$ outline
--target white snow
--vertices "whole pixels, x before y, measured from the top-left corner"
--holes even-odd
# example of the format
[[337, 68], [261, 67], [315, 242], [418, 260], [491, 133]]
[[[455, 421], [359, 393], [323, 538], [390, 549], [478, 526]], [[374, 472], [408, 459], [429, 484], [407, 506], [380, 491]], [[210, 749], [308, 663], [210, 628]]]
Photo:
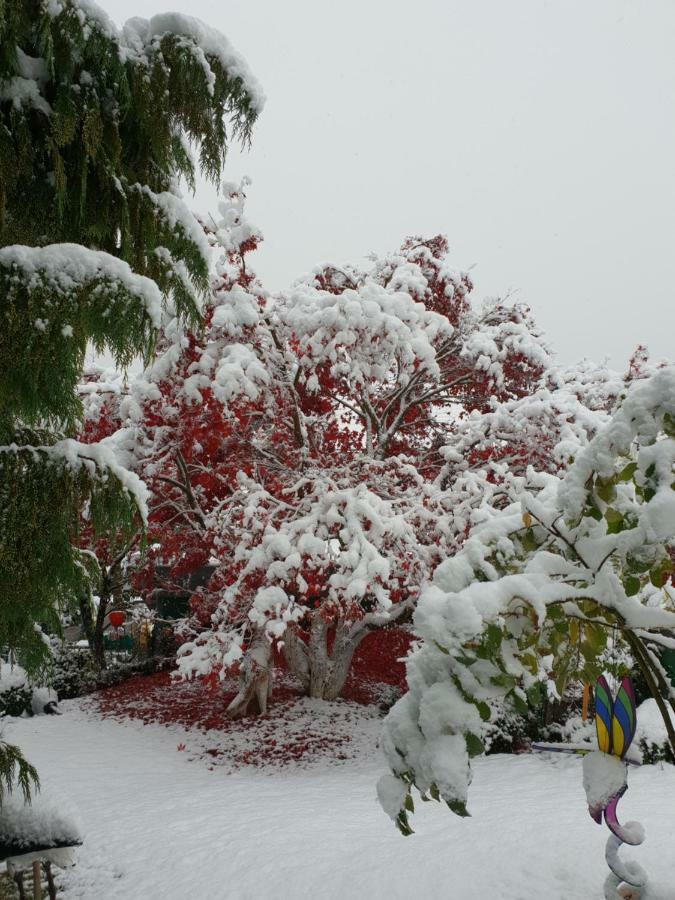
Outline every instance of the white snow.
[[[637, 724], [635, 742], [637, 744], [644, 740], [648, 746], [661, 746], [668, 743], [668, 736], [663, 718], [654, 699], [648, 698], [637, 708]], [[675, 727], [675, 715], [669, 707], [667, 707], [672, 721]]]
[[147, 522], [149, 492], [146, 486], [137, 475], [120, 464], [116, 452], [116, 434], [95, 444], [87, 444], [71, 439], [64, 439], [52, 445], [37, 446], [25, 445], [20, 447], [16, 444], [0, 445], [0, 453], [26, 452], [41, 456], [53, 463], [70, 467], [73, 471], [84, 470], [94, 479], [104, 480], [111, 476], [116, 479], [120, 487], [133, 499], [144, 522]]
[[[0, 267], [21, 273], [20, 277], [30, 288], [42, 285], [62, 294], [67, 294], [80, 287], [86, 282], [93, 280], [119, 285], [143, 304], [154, 327], [159, 327], [161, 323], [162, 295], [154, 281], [133, 272], [127, 263], [103, 251], [95, 251], [78, 244], [61, 243], [39, 247], [29, 247], [21, 245], [11, 245], [0, 249]], [[43, 329], [36, 320], [36, 328]]]
[[[603, 856], [608, 830], [595, 824], [588, 815], [579, 759], [562, 755], [493, 756], [475, 761], [469, 808], [473, 818], [459, 819], [438, 803], [420, 803], [412, 822], [417, 834], [403, 839], [379, 805], [374, 785], [385, 768], [375, 745], [380, 721], [364, 710], [364, 727], [354, 729], [353, 759], [343, 762], [322, 760], [311, 768], [243, 769], [233, 772], [190, 757], [191, 746], [208, 738], [178, 729], [94, 719], [79, 701], [64, 703], [65, 716], [14, 720], [8, 737], [20, 744], [39, 771], [45, 785], [55, 784], [79, 806], [85, 838], [75, 868], [59, 876], [66, 888], [63, 900], [160, 900], [211, 897], [232, 900], [407, 900], [411, 898], [473, 900], [588, 900], [601, 897], [607, 867]], [[665, 765], [630, 770], [629, 790], [620, 805], [621, 816], [645, 823], [647, 841], [630, 853], [649, 872], [651, 889], [641, 900], [674, 900], [672, 836], [675, 768]], [[328, 730], [331, 714], [345, 704], [314, 704], [314, 722], [323, 715]], [[180, 741], [188, 745], [185, 752], [176, 752]]]
[[603, 808], [609, 800], [623, 789], [627, 781], [627, 763], [615, 756], [597, 751], [586, 755], [583, 759], [583, 781], [589, 807], [594, 808]]
[[25, 670], [21, 667], [17, 665], [4, 662], [0, 664], [0, 693], [19, 688], [24, 688], [28, 686], [28, 679]]
[[138, 17], [127, 20], [123, 28], [123, 35], [129, 51], [141, 55], [145, 52], [145, 48], [160, 40], [166, 34], [182, 35], [194, 42], [195, 51], [201, 51], [203, 65], [209, 79], [215, 79], [205, 55], [216, 58], [231, 78], [240, 78], [251, 100], [251, 106], [259, 113], [265, 104], [265, 96], [258, 81], [253, 75], [244, 58], [233, 47], [229, 41], [222, 33], [191, 16], [173, 12], [155, 15], [148, 20]]
[[82, 840], [81, 826], [77, 810], [68, 798], [52, 788], [43, 788], [33, 799], [29, 805], [25, 803], [21, 792], [18, 788], [4, 798], [0, 810], [0, 844], [16, 845], [30, 849], [37, 845], [47, 846], [54, 845], [75, 845]]

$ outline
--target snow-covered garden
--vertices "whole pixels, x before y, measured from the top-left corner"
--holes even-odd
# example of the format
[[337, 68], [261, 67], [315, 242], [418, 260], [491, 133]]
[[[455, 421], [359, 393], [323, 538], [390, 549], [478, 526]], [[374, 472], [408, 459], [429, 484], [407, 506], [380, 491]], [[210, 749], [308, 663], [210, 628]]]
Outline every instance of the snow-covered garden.
[[[227, 180], [227, 150], [255, 140], [266, 97], [245, 59], [220, 32], [181, 12], [131, 19], [121, 28], [92, 0], [0, 0], [0, 852], [2, 897], [85, 898], [386, 898], [675, 900], [675, 367], [638, 345], [626, 364], [560, 361], [531, 308], [513, 297], [487, 298], [456, 261], [444, 234], [401, 234], [397, 244], [347, 263], [322, 262], [274, 291], [255, 273], [263, 234], [249, 216], [252, 182]], [[210, 210], [193, 212], [194, 191], [207, 183], [219, 195]]]
[[[219, 733], [207, 739], [178, 727], [102, 720], [82, 701], [66, 701], [63, 716], [18, 720], [7, 735], [20, 743], [39, 770], [45, 783], [77, 805], [86, 839], [75, 866], [63, 876], [66, 897], [152, 898], [176, 900], [195, 895], [238, 898], [395, 898], [452, 896], [468, 900], [488, 898], [566, 900], [599, 897], [607, 869], [604, 860], [605, 831], [588, 817], [581, 777], [581, 760], [561, 754], [493, 755], [477, 761], [471, 796], [471, 819], [454, 818], [436, 804], [424, 804], [415, 817], [416, 834], [405, 841], [382, 813], [373, 786], [382, 772], [382, 756], [375, 747], [382, 721], [357, 706], [348, 725], [353, 744], [348, 761], [321, 755], [312, 762], [240, 767], [232, 771], [198, 752], [206, 745], [219, 746]], [[672, 898], [672, 810], [665, 798], [675, 794], [675, 767], [659, 763], [632, 771], [623, 815], [646, 824], [647, 838], [643, 846], [625, 852], [644, 865], [658, 889], [649, 894], [654, 900]], [[313, 724], [330, 735], [344, 726], [343, 704], [308, 699], [303, 707]], [[245, 735], [223, 743], [229, 752], [248, 745]]]

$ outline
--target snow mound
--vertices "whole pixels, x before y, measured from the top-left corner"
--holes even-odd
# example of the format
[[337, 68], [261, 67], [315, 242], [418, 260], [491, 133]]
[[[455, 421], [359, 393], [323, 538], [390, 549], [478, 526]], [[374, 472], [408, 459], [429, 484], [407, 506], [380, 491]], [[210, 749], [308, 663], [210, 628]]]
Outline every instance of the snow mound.
[[83, 839], [79, 814], [73, 803], [59, 793], [42, 791], [33, 797], [32, 804], [25, 803], [22, 794], [16, 792], [4, 797], [0, 811], [0, 849], [11, 848], [13, 852], [30, 851], [37, 848], [68, 846], [81, 844]]

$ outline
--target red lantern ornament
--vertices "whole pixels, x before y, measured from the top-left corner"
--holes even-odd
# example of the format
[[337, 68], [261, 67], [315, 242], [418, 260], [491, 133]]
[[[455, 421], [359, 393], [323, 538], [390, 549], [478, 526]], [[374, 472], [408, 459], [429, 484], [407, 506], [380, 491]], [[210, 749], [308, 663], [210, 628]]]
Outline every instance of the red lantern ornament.
[[116, 628], [120, 628], [124, 623], [125, 617], [125, 613], [122, 611], [113, 611], [109, 613], [109, 619], [110, 625]]

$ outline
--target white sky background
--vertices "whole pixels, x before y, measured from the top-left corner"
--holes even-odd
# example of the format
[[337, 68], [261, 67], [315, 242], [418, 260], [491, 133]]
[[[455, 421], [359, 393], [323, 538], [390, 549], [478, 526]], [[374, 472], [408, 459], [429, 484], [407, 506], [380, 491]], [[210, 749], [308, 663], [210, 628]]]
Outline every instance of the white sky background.
[[[173, 9], [196, 16], [224, 32], [249, 63], [268, 96], [249, 153], [231, 149], [225, 178], [252, 177], [247, 213], [266, 236], [254, 265], [268, 289], [279, 289], [320, 261], [360, 261], [367, 252], [394, 249], [408, 234], [448, 234], [453, 265], [471, 269], [480, 297], [509, 293], [529, 303], [562, 362], [607, 357], [620, 370], [638, 342], [646, 343], [654, 357], [674, 356], [675, 308], [675, 1], [667, 0], [265, 0], [97, 0], [117, 22]], [[214, 191], [199, 190], [195, 208], [217, 211]]]

